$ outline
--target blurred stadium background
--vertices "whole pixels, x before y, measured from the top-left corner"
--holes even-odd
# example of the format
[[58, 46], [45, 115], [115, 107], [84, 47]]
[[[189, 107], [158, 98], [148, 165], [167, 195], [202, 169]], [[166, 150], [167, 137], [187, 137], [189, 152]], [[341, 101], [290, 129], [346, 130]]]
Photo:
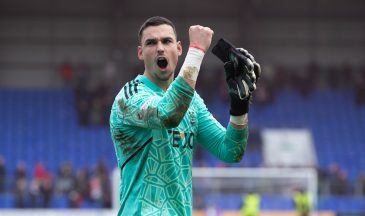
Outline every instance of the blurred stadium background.
[[[194, 23], [209, 26], [215, 31], [214, 44], [222, 35], [235, 44], [247, 48], [262, 66], [263, 74], [249, 115], [250, 137], [247, 151], [241, 164], [229, 165], [220, 162], [196, 145], [194, 161], [194, 207], [197, 215], [238, 215], [245, 195], [250, 192], [261, 194], [261, 215], [294, 215], [295, 209], [293, 202], [294, 191], [301, 189], [309, 192], [316, 210], [323, 215], [365, 215], [365, 2], [361, 0], [304, 0], [300, 1], [280, 0], [227, 0], [137, 1], [115, 0], [65, 0], [61, 1], [39, 0], [0, 0], [0, 215], [113, 215], [116, 178], [112, 177], [116, 162], [108, 127], [109, 108], [122, 83], [143, 72], [143, 64], [136, 59], [137, 33], [140, 25], [146, 18], [156, 15], [165, 16], [174, 22], [185, 51], [188, 43], [187, 28]], [[198, 91], [215, 117], [225, 126], [228, 121], [228, 109], [222, 64], [210, 53], [205, 57], [198, 83]]]

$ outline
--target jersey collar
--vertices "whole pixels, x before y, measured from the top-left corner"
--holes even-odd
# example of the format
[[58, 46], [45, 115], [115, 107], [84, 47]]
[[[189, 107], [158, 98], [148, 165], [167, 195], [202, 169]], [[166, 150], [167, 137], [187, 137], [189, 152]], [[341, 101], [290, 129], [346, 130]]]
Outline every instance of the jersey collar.
[[153, 91], [158, 92], [164, 93], [163, 89], [162, 89], [157, 85], [153, 82], [147, 77], [143, 75], [138, 75], [137, 78], [139, 80], [143, 83], [148, 87], [153, 90]]

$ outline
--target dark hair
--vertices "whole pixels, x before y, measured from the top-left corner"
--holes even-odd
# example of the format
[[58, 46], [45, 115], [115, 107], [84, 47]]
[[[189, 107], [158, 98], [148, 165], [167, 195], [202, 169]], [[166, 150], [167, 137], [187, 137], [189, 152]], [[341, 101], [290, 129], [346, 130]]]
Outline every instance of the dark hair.
[[141, 43], [143, 31], [148, 27], [151, 26], [157, 26], [165, 24], [171, 26], [173, 29], [175, 35], [177, 38], [176, 30], [174, 24], [168, 19], [164, 17], [156, 16], [155, 16], [147, 19], [141, 26], [139, 31], [138, 36], [139, 43]]

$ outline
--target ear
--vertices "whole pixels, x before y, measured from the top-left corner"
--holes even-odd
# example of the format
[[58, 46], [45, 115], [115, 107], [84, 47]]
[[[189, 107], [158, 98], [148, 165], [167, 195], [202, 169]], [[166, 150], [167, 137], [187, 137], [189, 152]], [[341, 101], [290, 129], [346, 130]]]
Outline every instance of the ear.
[[138, 46], [137, 51], [137, 53], [139, 60], [144, 60], [142, 52], [142, 46]]
[[178, 41], [177, 44], [178, 56], [181, 56], [182, 54], [182, 48], [181, 41]]

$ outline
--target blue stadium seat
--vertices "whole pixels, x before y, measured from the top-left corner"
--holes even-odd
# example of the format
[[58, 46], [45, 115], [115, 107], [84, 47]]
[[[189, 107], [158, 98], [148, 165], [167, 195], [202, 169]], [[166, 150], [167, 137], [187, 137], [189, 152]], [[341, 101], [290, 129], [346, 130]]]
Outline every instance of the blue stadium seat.
[[0, 194], [0, 208], [13, 208], [15, 205], [15, 198], [12, 194], [8, 193], [4, 193]]

